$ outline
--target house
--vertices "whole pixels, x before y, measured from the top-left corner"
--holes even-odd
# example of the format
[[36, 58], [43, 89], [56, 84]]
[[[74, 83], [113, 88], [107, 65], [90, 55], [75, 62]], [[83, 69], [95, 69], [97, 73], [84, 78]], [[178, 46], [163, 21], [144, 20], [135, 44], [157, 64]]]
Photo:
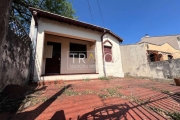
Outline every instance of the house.
[[141, 41], [136, 44], [128, 45], [121, 45], [120, 47], [122, 58], [123, 71], [125, 75], [126, 76], [141, 77], [158, 78], [167, 78], [165, 79], [173, 78], [173, 76], [175, 76], [179, 75], [180, 69], [179, 70], [180, 52], [180, 46], [179, 48], [180, 42], [180, 35], [174, 35], [172, 36], [168, 36], [152, 37], [146, 36], [141, 39]]
[[146, 45], [145, 49], [147, 52], [149, 59], [149, 61], [153, 62], [154, 61], [161, 61], [165, 60], [176, 59], [180, 58], [180, 50], [177, 50], [172, 47], [169, 43], [165, 43], [161, 45], [157, 45], [149, 43], [146, 43]]
[[123, 39], [108, 29], [97, 26], [76, 20], [72, 19], [35, 8], [29, 8], [33, 15], [31, 22], [30, 36], [32, 40], [33, 46], [33, 54], [32, 71], [31, 76], [34, 81], [63, 80], [70, 80], [89, 79], [98, 78], [104, 76], [124, 77], [124, 74], [122, 68], [120, 47], [118, 46], [122, 43]]
[[180, 35], [175, 35], [159, 36], [151, 37], [147, 35], [146, 36], [142, 38], [140, 42], [137, 43], [146, 43], [146, 46], [148, 47], [145, 48], [147, 52], [149, 59], [149, 61], [153, 62], [154, 61], [160, 61], [174, 59], [180, 58]]
[[173, 35], [159, 36], [152, 36], [152, 37], [147, 35], [141, 39], [142, 40], [138, 43], [149, 43], [157, 45], [161, 45], [165, 43], [167, 43], [175, 49], [178, 50], [180, 50], [180, 34], [178, 35]]

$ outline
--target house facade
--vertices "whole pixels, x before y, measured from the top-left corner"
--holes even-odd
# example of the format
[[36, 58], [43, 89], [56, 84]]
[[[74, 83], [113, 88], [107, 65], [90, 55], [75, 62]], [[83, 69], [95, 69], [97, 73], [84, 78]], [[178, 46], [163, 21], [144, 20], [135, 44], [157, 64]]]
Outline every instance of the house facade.
[[173, 35], [159, 36], [149, 36], [147, 35], [141, 39], [141, 41], [137, 43], [148, 43], [156, 45], [160, 45], [159, 46], [164, 44], [167, 43], [175, 49], [178, 50], [180, 50], [180, 34], [178, 35]]
[[146, 50], [148, 55], [149, 61], [153, 62], [154, 61], [161, 61], [165, 60], [176, 59], [180, 58], [180, 35], [175, 35], [159, 36], [152, 36], [152, 37], [147, 35], [146, 36], [142, 38], [140, 42], [138, 42], [139, 44], [144, 43], [146, 44], [145, 50]]
[[63, 80], [70, 80], [89, 79], [98, 78], [104, 76], [124, 77], [124, 74], [122, 70], [121, 55], [119, 45], [123, 40], [108, 29], [86, 23], [72, 19], [68, 18], [48, 12], [33, 8], [30, 8], [31, 12], [32, 12], [33, 16], [31, 23], [31, 27], [30, 34], [33, 44], [33, 62], [32, 63], [33, 67], [31, 75], [34, 81]]
[[173, 59], [177, 59], [180, 58], [180, 50], [177, 50], [172, 47], [169, 43], [165, 43], [161, 45], [157, 45], [149, 43], [145, 43], [146, 45], [145, 49], [147, 52], [149, 59], [150, 62], [157, 61], [161, 61]]

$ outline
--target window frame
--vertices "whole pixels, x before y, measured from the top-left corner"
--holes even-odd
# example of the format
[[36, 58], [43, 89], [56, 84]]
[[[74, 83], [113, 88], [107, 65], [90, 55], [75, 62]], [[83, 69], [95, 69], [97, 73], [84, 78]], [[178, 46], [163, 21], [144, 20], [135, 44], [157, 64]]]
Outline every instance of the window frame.
[[[104, 45], [103, 50], [104, 52], [103, 53], [105, 54], [105, 47], [108, 48], [110, 48], [111, 52], [111, 61], [106, 61], [106, 58], [104, 58], [105, 60], [105, 62], [110, 63], [114, 62], [113, 61], [113, 57], [112, 46], [108, 46]], [[103, 56], [106, 57], [105, 55]]]
[[[72, 57], [71, 53], [78, 53], [78, 55], [74, 55], [74, 59], [75, 58], [84, 58], [84, 57], [81, 56], [79, 57], [80, 52], [81, 53], [85, 54], [85, 57], [86, 59], [87, 57], [87, 45], [86, 44], [76, 43], [70, 42], [69, 45], [69, 57], [72, 58], [73, 58], [73, 55]], [[73, 51], [75, 50], [71, 51], [71, 46], [72, 44], [81, 46], [85, 46], [85, 51], [81, 51], [77, 50]]]

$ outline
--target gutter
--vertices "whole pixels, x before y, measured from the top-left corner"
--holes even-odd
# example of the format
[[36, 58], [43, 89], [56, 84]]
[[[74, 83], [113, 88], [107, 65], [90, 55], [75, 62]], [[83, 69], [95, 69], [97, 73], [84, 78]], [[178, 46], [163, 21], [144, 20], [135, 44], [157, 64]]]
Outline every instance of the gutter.
[[30, 77], [30, 81], [28, 82], [32, 82], [34, 77], [34, 73], [35, 61], [36, 50], [37, 36], [38, 27], [37, 16], [37, 12], [35, 11], [33, 11], [33, 15], [35, 22], [34, 34], [31, 47], [31, 54], [32, 52], [31, 56], [32, 54], [31, 59], [31, 64]]
[[104, 75], [106, 78], [106, 71], [105, 67], [104, 54], [104, 50], [103, 39], [104, 35], [108, 33], [107, 29], [106, 31], [105, 29], [104, 32], [101, 37], [101, 41], [102, 51], [102, 55], [103, 69]]

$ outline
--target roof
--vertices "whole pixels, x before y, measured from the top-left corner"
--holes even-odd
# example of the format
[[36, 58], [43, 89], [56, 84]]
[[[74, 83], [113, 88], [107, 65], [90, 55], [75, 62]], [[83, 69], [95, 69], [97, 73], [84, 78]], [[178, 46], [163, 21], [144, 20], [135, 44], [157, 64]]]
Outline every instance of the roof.
[[146, 37], [143, 37], [140, 42], [137, 43], [149, 43], [157, 45], [161, 45], [165, 43], [167, 43], [171, 45], [174, 49], [180, 50], [180, 46], [179, 46], [177, 41], [178, 39], [179, 36], [180, 38], [180, 34], [176, 35], [172, 35], [162, 36], [148, 37], [150, 36]]
[[[123, 39], [111, 31], [109, 29], [94, 25], [80, 21], [66, 17], [56, 14], [46, 11], [31, 7], [29, 8], [31, 12], [32, 13], [34, 18], [36, 18], [36, 17], [33, 13], [33, 11], [36, 11], [37, 13], [37, 18], [44, 17], [42, 18], [46, 18], [48, 19], [57, 21], [65, 23], [72, 25], [79, 26], [77, 27], [82, 27], [88, 29], [94, 30], [96, 31], [103, 32], [105, 31], [117, 39], [118, 39], [119, 42], [122, 42], [123, 40]], [[37, 23], [36, 24], [37, 26]]]

